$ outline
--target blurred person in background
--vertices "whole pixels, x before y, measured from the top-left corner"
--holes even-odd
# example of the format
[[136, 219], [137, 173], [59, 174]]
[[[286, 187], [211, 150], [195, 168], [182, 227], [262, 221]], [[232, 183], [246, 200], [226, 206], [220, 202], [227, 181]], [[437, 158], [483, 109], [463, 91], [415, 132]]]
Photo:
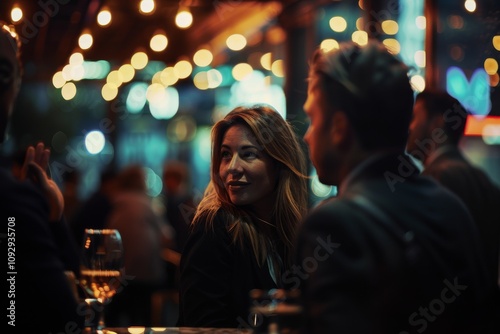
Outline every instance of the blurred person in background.
[[299, 223], [307, 210], [306, 162], [298, 140], [291, 126], [272, 108], [267, 106], [237, 107], [213, 126], [212, 133], [212, 151], [211, 180], [198, 207], [191, 225], [191, 232], [185, 245], [181, 260], [180, 301], [178, 326], [209, 327], [250, 327], [253, 321], [250, 316], [250, 299], [249, 292], [253, 289], [267, 290], [286, 287], [281, 277], [290, 267], [294, 250], [293, 244]]
[[101, 172], [99, 185], [98, 189], [77, 208], [75, 212], [68, 221], [71, 230], [78, 247], [82, 246], [85, 229], [102, 229], [105, 227], [108, 217], [112, 210], [112, 204], [111, 199], [115, 188], [115, 181], [117, 173], [114, 168], [107, 168]]
[[193, 218], [196, 207], [195, 200], [191, 189], [190, 174], [188, 166], [180, 161], [171, 161], [165, 164], [163, 172], [163, 199], [165, 206], [165, 213], [166, 219], [175, 231], [175, 244], [173, 248], [181, 254], [188, 235], [188, 228]]
[[73, 169], [64, 173], [62, 179], [62, 187], [61, 185], [65, 205], [64, 214], [66, 221], [71, 221], [81, 205], [81, 202], [78, 191], [80, 184], [81, 180], [81, 176], [79, 170]]
[[153, 209], [152, 200], [147, 193], [145, 175], [142, 165], [129, 165], [119, 172], [116, 178], [113, 192], [111, 197], [112, 209], [107, 218], [105, 228], [116, 229], [120, 232], [123, 243], [125, 258], [125, 282], [123, 286], [123, 290], [115, 295], [105, 310], [105, 321], [108, 326], [123, 327], [135, 325], [142, 326], [151, 326], [151, 295], [163, 285], [166, 279], [162, 253], [164, 248], [170, 246], [172, 239], [172, 233], [168, 226]]
[[459, 146], [464, 133], [468, 114], [465, 108], [454, 98], [444, 91], [440, 90], [427, 89], [417, 95], [410, 127], [410, 132], [407, 147], [407, 152], [423, 162], [424, 168], [422, 174], [430, 176], [457, 195], [465, 203], [473, 217], [482, 238], [487, 258], [487, 262], [490, 273], [499, 284], [500, 240], [500, 188], [494, 184], [485, 172], [471, 163], [463, 154]]
[[[192, 189], [191, 177], [188, 165], [180, 161], [169, 161], [164, 165], [163, 172], [163, 190], [160, 197], [163, 204], [165, 221], [172, 227], [174, 234], [172, 248], [164, 253], [164, 263], [167, 276], [164, 287], [167, 291], [174, 291], [178, 297], [178, 292], [180, 276], [179, 265], [181, 255], [188, 236], [188, 230], [196, 209], [196, 205]], [[178, 298], [174, 299], [176, 310], [178, 309]]]
[[[12, 169], [0, 169], [0, 211], [5, 227], [2, 231], [3, 239], [1, 243], [5, 253], [15, 251], [15, 259], [9, 269], [13, 274], [8, 274], [7, 279], [12, 293], [8, 293], [6, 322], [9, 332], [28, 333], [55, 333], [82, 330], [84, 319], [78, 311], [77, 297], [65, 273], [67, 269], [79, 274], [79, 264], [77, 251], [63, 218], [64, 204], [62, 194], [56, 183], [47, 174], [50, 152], [43, 143], [38, 143], [35, 147], [31, 146], [27, 149], [23, 166], [19, 174], [14, 176]], [[20, 41], [13, 27], [0, 20], [0, 143], [4, 140], [9, 120], [14, 108], [14, 102], [21, 86], [22, 68], [20, 60]]]

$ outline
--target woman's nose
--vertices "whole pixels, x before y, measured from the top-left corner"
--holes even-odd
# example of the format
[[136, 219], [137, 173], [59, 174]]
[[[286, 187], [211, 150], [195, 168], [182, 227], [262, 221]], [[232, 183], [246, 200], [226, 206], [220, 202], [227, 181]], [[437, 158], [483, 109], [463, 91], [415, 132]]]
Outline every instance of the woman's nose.
[[232, 174], [240, 173], [244, 170], [242, 170], [241, 162], [237, 154], [234, 154], [228, 166], [228, 172]]

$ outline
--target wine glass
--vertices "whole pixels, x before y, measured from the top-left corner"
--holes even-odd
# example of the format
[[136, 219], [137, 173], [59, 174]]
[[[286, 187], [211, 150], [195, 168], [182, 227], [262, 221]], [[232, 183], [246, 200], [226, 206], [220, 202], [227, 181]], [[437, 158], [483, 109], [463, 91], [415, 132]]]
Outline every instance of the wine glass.
[[[124, 269], [124, 260], [122, 240], [119, 231], [115, 229], [86, 229], [85, 231], [81, 256], [81, 276], [79, 283], [89, 298], [96, 298], [103, 308], [117, 292], [121, 284], [121, 279]], [[104, 312], [100, 312], [100, 317], [98, 325], [99, 329], [105, 327], [104, 320]]]

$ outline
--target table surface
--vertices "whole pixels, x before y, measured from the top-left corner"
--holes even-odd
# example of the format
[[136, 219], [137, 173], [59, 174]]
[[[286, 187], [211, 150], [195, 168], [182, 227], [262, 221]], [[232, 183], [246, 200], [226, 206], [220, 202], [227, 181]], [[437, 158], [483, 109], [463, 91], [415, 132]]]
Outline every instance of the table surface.
[[209, 334], [251, 334], [254, 332], [250, 329], [224, 328], [204, 328], [182, 327], [143, 327], [133, 326], [135, 327], [111, 328], [105, 328], [96, 332], [99, 334], [202, 334], [200, 333]]

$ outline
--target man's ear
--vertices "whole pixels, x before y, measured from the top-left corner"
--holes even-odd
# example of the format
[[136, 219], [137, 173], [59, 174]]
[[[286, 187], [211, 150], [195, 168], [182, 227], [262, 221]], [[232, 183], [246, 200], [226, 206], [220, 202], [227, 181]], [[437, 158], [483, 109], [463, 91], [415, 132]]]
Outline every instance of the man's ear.
[[332, 124], [330, 134], [332, 142], [335, 146], [340, 147], [344, 147], [349, 144], [352, 139], [352, 131], [350, 122], [345, 112], [340, 110], [335, 112], [332, 116], [331, 123]]

